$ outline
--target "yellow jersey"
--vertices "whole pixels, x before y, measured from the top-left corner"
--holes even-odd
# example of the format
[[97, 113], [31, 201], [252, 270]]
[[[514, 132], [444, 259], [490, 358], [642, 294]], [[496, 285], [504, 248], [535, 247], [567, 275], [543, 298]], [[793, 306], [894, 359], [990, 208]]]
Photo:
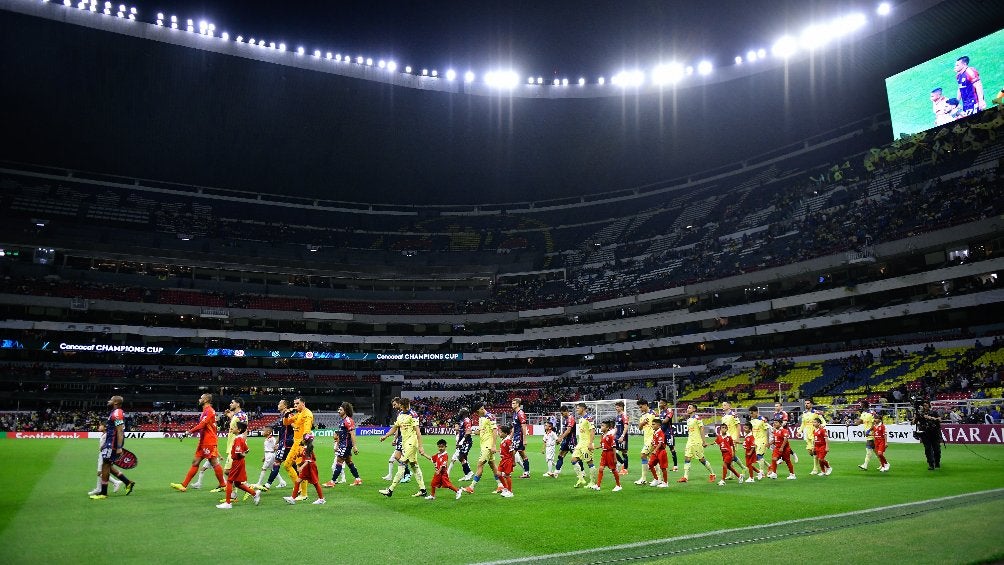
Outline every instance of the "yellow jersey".
[[722, 418], [722, 424], [726, 424], [728, 435], [736, 442], [738, 442], [740, 435], [740, 424], [739, 420], [733, 412], [728, 412]]
[[495, 448], [497, 437], [497, 426], [495, 421], [486, 415], [479, 418], [479, 436], [481, 448]]
[[872, 428], [874, 424], [875, 415], [870, 409], [861, 413], [860, 418], [866, 437], [872, 437]]
[[588, 446], [593, 438], [594, 430], [594, 425], [590, 417], [584, 416], [579, 418], [577, 425], [577, 445], [581, 445]]
[[802, 413], [801, 418], [801, 428], [804, 436], [808, 438], [812, 436], [812, 432], [808, 430], [814, 430], [814, 421], [819, 420], [823, 426], [827, 425], [825, 419], [819, 414], [814, 411], [807, 411]]
[[655, 421], [656, 417], [654, 413], [650, 412], [642, 414], [639, 418], [639, 427], [643, 430], [644, 445], [647, 445], [651, 443], [656, 427]]
[[[294, 444], [297, 445], [301, 442], [305, 434], [312, 430], [314, 418], [312, 412], [308, 409], [304, 408], [288, 419], [289, 425], [293, 425], [293, 434]], [[284, 424], [288, 420], [284, 419]]]
[[408, 412], [401, 412], [396, 419], [395, 423], [401, 435], [402, 445], [413, 443], [417, 440], [418, 421]]
[[764, 444], [768, 441], [767, 425], [764, 419], [758, 417], [750, 420], [750, 422], [752, 433], [756, 442]]
[[695, 415], [689, 418], [686, 422], [688, 434], [688, 442], [699, 443], [703, 445], [704, 442], [703, 437], [703, 420]]

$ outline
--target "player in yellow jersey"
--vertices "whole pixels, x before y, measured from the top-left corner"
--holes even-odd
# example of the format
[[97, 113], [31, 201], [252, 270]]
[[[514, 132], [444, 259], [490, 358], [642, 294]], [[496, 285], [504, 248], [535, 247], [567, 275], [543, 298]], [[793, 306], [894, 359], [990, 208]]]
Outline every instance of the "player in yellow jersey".
[[813, 475], [821, 474], [818, 458], [813, 456], [814, 448], [814, 442], [815, 422], [819, 421], [822, 426], [826, 426], [826, 422], [819, 411], [815, 409], [812, 400], [807, 399], [804, 404], [805, 408], [801, 416], [801, 421], [800, 430], [805, 441], [807, 450], [813, 463], [813, 469], [810, 474]]
[[497, 481], [499, 477], [498, 468], [495, 462], [495, 456], [499, 451], [499, 442], [498, 429], [495, 416], [487, 411], [484, 401], [478, 403], [475, 412], [478, 416], [478, 428], [480, 452], [476, 470], [471, 484], [463, 489], [466, 493], [473, 494], [475, 488], [481, 479], [486, 464], [490, 467]]
[[410, 411], [410, 399], [401, 398], [397, 400], [400, 411], [394, 424], [388, 432], [381, 438], [381, 442], [400, 431], [401, 437], [401, 464], [395, 474], [389, 487], [378, 491], [385, 496], [391, 497], [396, 487], [404, 476], [406, 466], [411, 469], [416, 479], [419, 489], [414, 497], [427, 497], [423, 474], [417, 460], [419, 455], [431, 459], [424, 451], [419, 419]]
[[[294, 483], [298, 480], [299, 474], [295, 465], [297, 461], [301, 456], [303, 451], [303, 438], [305, 434], [312, 432], [314, 419], [312, 412], [306, 406], [302, 397], [296, 397], [293, 402], [293, 408], [287, 411], [282, 417], [283, 425], [293, 426], [293, 443], [283, 463], [283, 467], [290, 478], [290, 482]], [[301, 499], [307, 498], [305, 492]]]
[[643, 433], [643, 441], [641, 453], [641, 459], [642, 467], [640, 479], [634, 482], [638, 485], [643, 485], [647, 484], [648, 458], [651, 452], [651, 448], [652, 440], [655, 430], [658, 426], [656, 419], [656, 414], [652, 412], [646, 400], [638, 400], [638, 406], [641, 413], [638, 423], [639, 428]]
[[691, 460], [696, 458], [709, 471], [709, 482], [715, 482], [716, 476], [713, 470], [704, 455], [704, 448], [706, 445], [704, 438], [704, 426], [703, 421], [697, 413], [696, 405], [690, 404], [687, 407], [687, 419], [686, 423], [688, 434], [688, 438], [685, 449], [685, 455], [684, 476], [677, 481], [685, 484], [689, 479], [689, 472], [691, 464]]
[[[752, 406], [750, 409], [750, 423], [749, 423], [754, 440], [756, 453], [756, 460], [758, 464], [763, 460], [769, 440], [768, 435], [768, 426], [765, 420], [760, 416], [758, 407]], [[757, 474], [757, 479], [764, 479], [764, 474], [761, 466]]]
[[868, 465], [872, 456], [875, 452], [874, 445], [873, 428], [875, 420], [875, 413], [870, 408], [869, 402], [863, 399], [860, 403], [860, 415], [856, 422], [863, 427], [866, 444], [866, 449], [865, 458], [863, 464], [859, 465], [860, 470], [868, 470]]
[[[580, 402], [575, 406], [577, 417], [576, 432], [577, 442], [573, 450], [572, 464], [576, 469], [578, 480], [573, 487], [577, 488], [588, 485], [588, 488], [593, 488], [595, 483], [595, 475], [596, 471], [593, 460], [595, 428], [592, 416], [587, 413], [587, 404]], [[589, 479], [586, 481], [584, 464], [588, 465], [589, 473]]]
[[[722, 403], [722, 414], [721, 423], [726, 426], [727, 435], [731, 437], [735, 446], [741, 446], [740, 429], [741, 422], [736, 411], [732, 406], [730, 402], [726, 401]], [[744, 466], [740, 457], [735, 456], [732, 462], [734, 467], [738, 467], [742, 471]], [[722, 476], [722, 480], [730, 480], [730, 475]], [[740, 476], [740, 482], [744, 478]]]

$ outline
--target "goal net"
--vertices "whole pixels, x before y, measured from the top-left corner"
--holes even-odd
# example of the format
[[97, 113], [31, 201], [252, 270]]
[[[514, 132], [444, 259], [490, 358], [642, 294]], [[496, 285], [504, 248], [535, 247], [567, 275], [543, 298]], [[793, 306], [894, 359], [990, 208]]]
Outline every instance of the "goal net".
[[[600, 429], [601, 424], [605, 421], [614, 421], [617, 413], [614, 405], [618, 402], [623, 402], [629, 419], [629, 434], [640, 434], [638, 427], [638, 420], [641, 413], [636, 400], [622, 399], [624, 400], [603, 400], [581, 401], [587, 408], [587, 413], [593, 416], [597, 437], [599, 437]], [[575, 407], [580, 402], [562, 402], [560, 406], [569, 408], [571, 414], [576, 414]]]

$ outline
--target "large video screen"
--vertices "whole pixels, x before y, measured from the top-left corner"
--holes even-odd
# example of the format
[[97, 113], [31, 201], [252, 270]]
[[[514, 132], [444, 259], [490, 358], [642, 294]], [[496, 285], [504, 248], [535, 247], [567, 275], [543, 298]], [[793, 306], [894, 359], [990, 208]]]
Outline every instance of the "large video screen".
[[886, 79], [886, 84], [894, 138], [898, 138], [903, 133], [912, 134], [970, 116], [993, 105], [993, 99], [999, 95], [1004, 85], [1004, 29], [967, 44]]

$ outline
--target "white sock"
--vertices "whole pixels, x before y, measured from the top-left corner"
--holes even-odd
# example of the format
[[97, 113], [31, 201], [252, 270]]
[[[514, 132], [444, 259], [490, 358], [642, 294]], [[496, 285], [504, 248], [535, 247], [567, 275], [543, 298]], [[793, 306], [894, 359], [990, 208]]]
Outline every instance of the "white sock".
[[113, 475], [109, 474], [109, 482], [115, 485], [123, 484], [123, 482]]
[[392, 478], [395, 473], [395, 469], [394, 468], [395, 460], [391, 458], [388, 462], [388, 476], [392, 476]]
[[261, 483], [262, 485], [266, 475], [266, 471], [262, 470], [260, 474], [259, 478], [256, 484], [261, 485]]

